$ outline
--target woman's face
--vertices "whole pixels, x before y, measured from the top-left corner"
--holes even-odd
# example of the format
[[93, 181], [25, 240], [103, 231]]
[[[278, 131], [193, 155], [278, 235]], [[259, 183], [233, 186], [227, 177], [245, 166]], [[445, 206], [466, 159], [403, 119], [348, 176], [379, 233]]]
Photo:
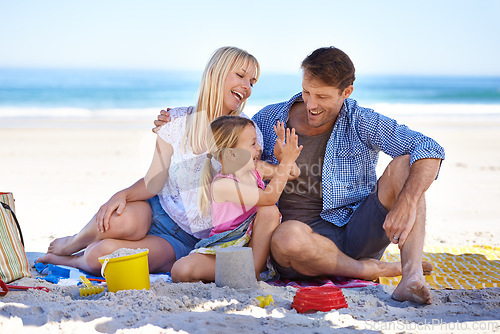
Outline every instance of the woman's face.
[[256, 83], [256, 69], [252, 63], [241, 68], [235, 68], [229, 72], [226, 78], [224, 86], [223, 107], [223, 115], [228, 115], [239, 107], [251, 94], [253, 85]]

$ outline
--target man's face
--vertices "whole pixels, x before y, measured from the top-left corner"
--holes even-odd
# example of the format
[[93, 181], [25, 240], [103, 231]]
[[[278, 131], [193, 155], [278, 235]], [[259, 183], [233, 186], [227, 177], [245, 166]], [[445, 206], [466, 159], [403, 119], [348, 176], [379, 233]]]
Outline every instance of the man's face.
[[344, 99], [348, 97], [352, 92], [353, 86], [351, 85], [343, 91], [335, 87], [329, 86], [324, 83], [320, 80], [304, 72], [302, 84], [303, 88], [302, 96], [307, 109], [307, 114], [306, 119], [307, 125], [318, 130], [327, 130], [332, 128], [342, 107]]

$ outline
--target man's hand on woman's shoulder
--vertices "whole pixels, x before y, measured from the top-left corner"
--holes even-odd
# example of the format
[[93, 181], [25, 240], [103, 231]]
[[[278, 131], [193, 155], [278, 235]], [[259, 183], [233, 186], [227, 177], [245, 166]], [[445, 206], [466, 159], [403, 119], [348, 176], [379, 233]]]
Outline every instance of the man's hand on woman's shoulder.
[[155, 127], [151, 130], [155, 133], [157, 133], [161, 127], [171, 121], [169, 110], [170, 112], [171, 108], [167, 108], [166, 110], [161, 110], [159, 115], [158, 115], [156, 120], [154, 122]]

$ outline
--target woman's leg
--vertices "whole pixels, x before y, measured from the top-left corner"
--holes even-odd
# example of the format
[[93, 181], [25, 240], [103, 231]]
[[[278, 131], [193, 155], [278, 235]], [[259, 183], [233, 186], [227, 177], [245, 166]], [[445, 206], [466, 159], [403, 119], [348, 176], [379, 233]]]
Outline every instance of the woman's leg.
[[176, 261], [172, 267], [171, 272], [171, 277], [174, 282], [199, 282], [197, 281], [211, 282], [215, 281], [215, 276], [216, 260], [215, 255], [193, 253]]
[[280, 213], [278, 209], [274, 204], [269, 206], [259, 207], [256, 217], [253, 223], [252, 237], [249, 245], [252, 249], [254, 261], [256, 278], [259, 278], [260, 272], [265, 271], [266, 269], [266, 264], [270, 251], [270, 244], [272, 235], [274, 231], [278, 226], [280, 221]]
[[106, 239], [132, 240], [131, 241], [143, 239], [151, 225], [151, 208], [148, 202], [145, 201], [129, 202], [120, 216], [114, 212], [110, 219], [110, 227], [107, 231], [103, 232], [98, 231], [96, 223], [96, 216], [93, 217], [81, 231], [77, 234], [56, 239], [50, 244], [47, 252], [62, 256], [68, 256], [85, 248], [91, 244]]
[[164, 272], [169, 272], [176, 259], [174, 250], [171, 244], [161, 237], [148, 235], [142, 239], [137, 241], [113, 239], [107, 239], [95, 242], [88, 246], [85, 251], [73, 255], [65, 256], [57, 255], [53, 253], [48, 253], [44, 256], [39, 258], [37, 262], [71, 266], [86, 271], [95, 275], [100, 275], [101, 265], [98, 258], [112, 253], [121, 248], [129, 248], [134, 249], [141, 248], [145, 248], [149, 249], [148, 257], [149, 273]]

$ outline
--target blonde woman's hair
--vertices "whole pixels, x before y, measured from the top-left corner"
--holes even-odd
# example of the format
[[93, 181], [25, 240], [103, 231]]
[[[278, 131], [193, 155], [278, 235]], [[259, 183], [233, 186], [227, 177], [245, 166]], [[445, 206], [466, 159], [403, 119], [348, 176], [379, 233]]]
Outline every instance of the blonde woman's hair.
[[222, 163], [222, 157], [226, 148], [234, 148], [238, 143], [239, 136], [245, 127], [249, 125], [255, 127], [254, 123], [248, 118], [236, 116], [220, 116], [213, 121], [210, 125], [210, 129], [208, 139], [208, 147], [207, 158], [201, 171], [200, 184], [200, 188], [198, 196], [198, 208], [201, 216], [205, 216], [206, 217], [210, 215], [210, 207], [212, 199], [210, 189], [215, 173], [211, 162], [212, 157]]
[[[255, 79], [258, 80], [260, 73], [260, 67], [258, 62], [255, 57], [245, 51], [235, 47], [222, 47], [215, 51], [209, 61], [204, 71], [200, 85], [198, 100], [193, 112], [187, 121], [187, 127], [183, 139], [183, 147], [190, 147], [195, 154], [200, 154], [206, 151], [206, 132], [210, 123], [216, 118], [222, 115], [223, 106], [224, 86], [227, 75], [232, 71], [246, 67], [250, 68], [254, 66], [256, 72]], [[232, 111], [230, 115], [240, 115], [245, 105], [245, 100], [236, 110]]]

